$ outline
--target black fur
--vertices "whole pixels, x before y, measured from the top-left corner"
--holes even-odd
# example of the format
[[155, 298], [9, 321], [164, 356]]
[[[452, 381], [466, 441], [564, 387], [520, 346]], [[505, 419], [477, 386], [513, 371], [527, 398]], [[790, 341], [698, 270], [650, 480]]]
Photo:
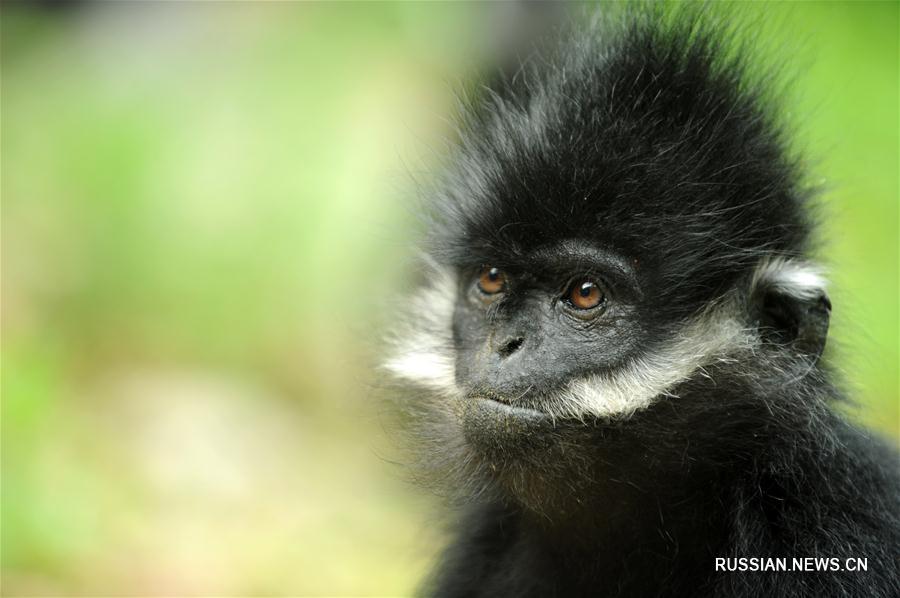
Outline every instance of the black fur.
[[[430, 473], [452, 488], [460, 514], [457, 535], [425, 590], [437, 596], [900, 596], [900, 477], [896, 452], [842, 419], [833, 406], [840, 398], [827, 364], [819, 360], [831, 306], [824, 295], [798, 297], [762, 282], [751, 288], [754, 271], [767, 260], [807, 258], [811, 247], [810, 188], [805, 184], [801, 164], [791, 152], [766, 75], [751, 68], [739, 41], [752, 35], [730, 32], [698, 9], [643, 5], [620, 9], [591, 26], [568, 31], [562, 43], [535, 56], [522, 71], [468, 108], [456, 158], [436, 201], [428, 251], [436, 262], [460, 276], [459, 293], [465, 294], [472, 269], [488, 264], [538, 280], [554, 271], [534, 264], [533, 255], [563, 240], [587, 240], [630, 260], [639, 289], [616, 317], [629, 323], [627, 349], [608, 357], [611, 370], [677, 337], [686, 323], [714, 305], [731, 303], [756, 341], [708, 363], [648, 407], [626, 416], [492, 424], [468, 406], [466, 387], [458, 393], [413, 391], [407, 399]], [[715, 572], [716, 557], [828, 557], [869, 559], [866, 572]], [[459, 318], [480, 322], [460, 298], [447, 350], [460, 355], [479, 348]], [[538, 404], [558, 381], [546, 376], [528, 385]], [[464, 388], [463, 363], [456, 357], [456, 383]], [[502, 320], [493, 306], [485, 327]], [[593, 329], [578, 333], [589, 343]]]

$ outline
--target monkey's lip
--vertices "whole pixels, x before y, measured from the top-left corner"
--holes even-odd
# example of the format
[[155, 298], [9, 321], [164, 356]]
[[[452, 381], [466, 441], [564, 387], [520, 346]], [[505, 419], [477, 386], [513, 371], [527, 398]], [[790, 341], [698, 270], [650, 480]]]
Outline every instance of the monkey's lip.
[[544, 420], [550, 418], [547, 414], [532, 408], [511, 404], [495, 398], [483, 396], [472, 396], [471, 399], [477, 402], [479, 407], [502, 416], [535, 421]]

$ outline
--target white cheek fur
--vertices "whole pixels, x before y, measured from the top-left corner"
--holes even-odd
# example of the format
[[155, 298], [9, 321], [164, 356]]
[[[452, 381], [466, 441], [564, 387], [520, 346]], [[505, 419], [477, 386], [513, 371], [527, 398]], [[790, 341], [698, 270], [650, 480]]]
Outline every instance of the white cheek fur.
[[586, 415], [609, 418], [628, 417], [638, 410], [648, 407], [660, 397], [670, 396], [673, 388], [692, 377], [704, 367], [722, 360], [728, 360], [729, 356], [752, 345], [756, 337], [745, 329], [732, 313], [727, 305], [700, 316], [685, 328], [679, 337], [657, 351], [637, 357], [623, 367], [608, 373], [600, 373], [575, 380], [565, 389], [551, 398], [548, 409], [553, 416], [582, 419]]
[[434, 391], [456, 394], [455, 373], [455, 358], [451, 328], [457, 287], [455, 274], [447, 268], [439, 266], [427, 258], [422, 258], [427, 268], [430, 284], [419, 291], [411, 301], [410, 317], [400, 329], [399, 333], [389, 340], [391, 355], [382, 366], [396, 378]]

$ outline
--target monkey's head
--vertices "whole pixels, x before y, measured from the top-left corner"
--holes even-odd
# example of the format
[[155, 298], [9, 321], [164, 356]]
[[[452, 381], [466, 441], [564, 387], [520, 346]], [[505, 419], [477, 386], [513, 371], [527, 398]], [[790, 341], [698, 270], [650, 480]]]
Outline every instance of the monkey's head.
[[[423, 289], [408, 304], [408, 329], [399, 335], [387, 369], [415, 389], [410, 399], [446, 459], [486, 464], [488, 473], [548, 466], [547, 446], [565, 447], [638, 419], [665, 403], [677, 405], [694, 381], [753, 356], [753, 363], [779, 363], [780, 372], [813, 365], [824, 344], [829, 308], [820, 275], [804, 259], [809, 246], [808, 190], [775, 119], [772, 100], [714, 27], [700, 20], [676, 19], [669, 25], [651, 25], [653, 10], [632, 14], [623, 26], [582, 29], [492, 93], [475, 101], [463, 118], [462, 136], [448, 172], [434, 198]], [[739, 376], [718, 376], [717, 383], [737, 385]]]

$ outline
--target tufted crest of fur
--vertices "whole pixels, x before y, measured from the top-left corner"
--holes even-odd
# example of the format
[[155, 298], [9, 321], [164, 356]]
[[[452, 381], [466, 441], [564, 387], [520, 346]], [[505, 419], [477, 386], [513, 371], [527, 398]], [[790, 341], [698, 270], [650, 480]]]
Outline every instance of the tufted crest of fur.
[[686, 7], [677, 12], [658, 4], [614, 11], [584, 28], [563, 33], [562, 40], [532, 59], [504, 89], [476, 100], [463, 117], [458, 153], [434, 204], [434, 220], [429, 248], [438, 261], [456, 266], [493, 260], [514, 264], [531, 249], [559, 239], [601, 239], [622, 254], [631, 256], [659, 276], [659, 288], [665, 290], [653, 307], [664, 318], [688, 315], [753, 271], [762, 258], [801, 258], [809, 247], [808, 189], [773, 107], [776, 100], [764, 73], [754, 72], [744, 54], [734, 51], [741, 43], [722, 22], [706, 18]]

